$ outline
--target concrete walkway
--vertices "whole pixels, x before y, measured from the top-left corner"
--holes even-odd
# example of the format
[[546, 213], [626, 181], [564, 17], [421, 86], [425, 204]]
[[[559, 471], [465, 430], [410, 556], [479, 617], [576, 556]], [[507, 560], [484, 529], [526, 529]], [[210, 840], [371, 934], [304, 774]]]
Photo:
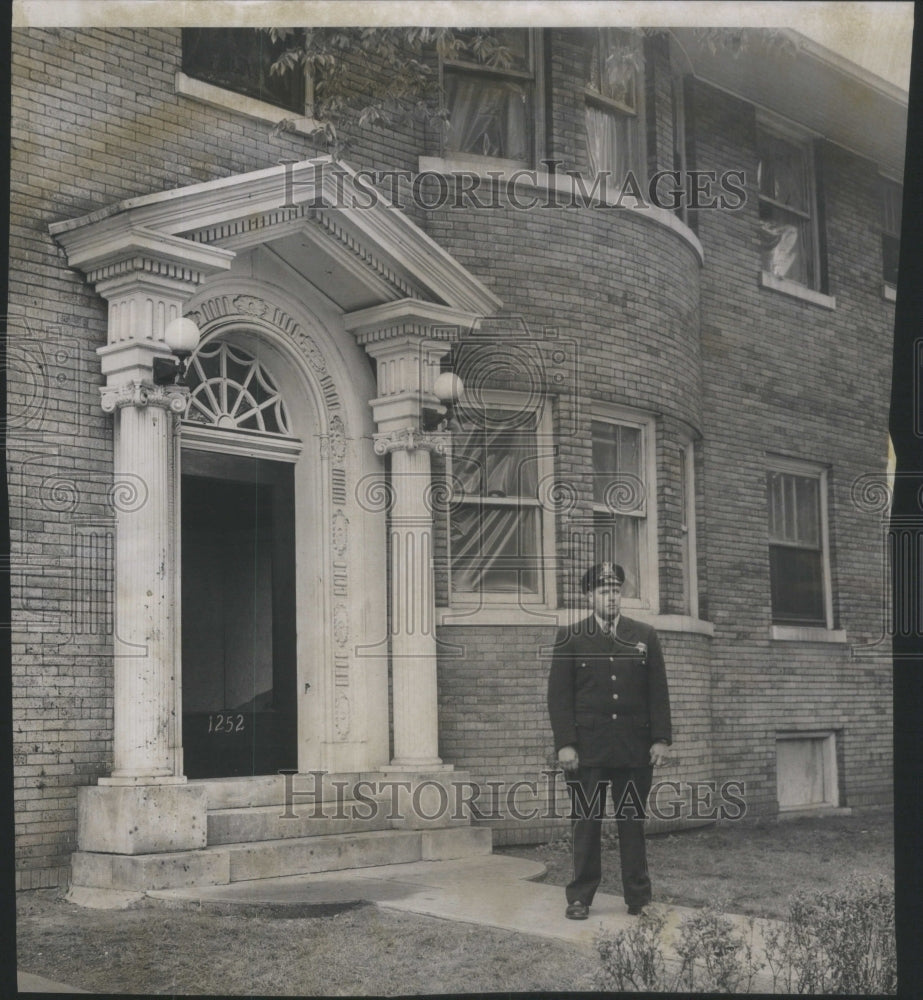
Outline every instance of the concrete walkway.
[[[146, 894], [168, 905], [225, 907], [244, 904], [322, 909], [362, 901], [372, 902], [379, 907], [513, 931], [568, 944], [590, 954], [595, 953], [594, 939], [601, 929], [613, 932], [633, 926], [638, 919], [629, 916], [622, 898], [598, 892], [587, 921], [566, 920], [564, 889], [533, 881], [545, 873], [542, 863], [497, 854], [449, 861], [418, 862], [233, 883], [229, 885], [154, 891]], [[668, 922], [664, 930], [665, 956], [675, 956], [672, 945], [683, 917], [697, 912], [692, 908], [662, 905]], [[756, 920], [753, 943], [761, 951], [762, 931], [771, 921]], [[747, 917], [728, 915], [746, 937], [750, 934]], [[765, 990], [772, 982], [763, 982], [765, 974], [754, 985]]]

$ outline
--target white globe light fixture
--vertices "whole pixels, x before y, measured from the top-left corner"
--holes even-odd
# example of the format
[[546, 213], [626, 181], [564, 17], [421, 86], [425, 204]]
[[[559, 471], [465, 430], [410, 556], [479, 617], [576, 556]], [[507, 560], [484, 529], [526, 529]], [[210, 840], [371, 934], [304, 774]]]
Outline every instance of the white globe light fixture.
[[464, 390], [464, 386], [460, 377], [453, 372], [447, 371], [439, 374], [433, 384], [433, 394], [439, 402], [439, 407], [423, 407], [422, 420], [422, 429], [428, 432], [436, 430], [443, 431], [451, 431], [459, 429], [454, 418], [454, 404], [458, 402]]
[[156, 385], [172, 385], [183, 386], [189, 358], [199, 344], [200, 332], [195, 322], [185, 317], [177, 317], [166, 325], [164, 332], [164, 344], [174, 354], [173, 358], [155, 358], [153, 364], [153, 380]]
[[452, 405], [460, 399], [464, 389], [462, 380], [456, 373], [447, 371], [437, 376], [434, 382], [433, 389], [434, 394], [444, 405]]

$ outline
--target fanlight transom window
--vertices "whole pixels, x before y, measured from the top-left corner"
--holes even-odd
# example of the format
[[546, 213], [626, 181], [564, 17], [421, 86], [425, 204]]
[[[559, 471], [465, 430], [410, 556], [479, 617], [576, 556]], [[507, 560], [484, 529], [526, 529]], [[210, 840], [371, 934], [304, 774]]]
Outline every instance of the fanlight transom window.
[[187, 420], [221, 428], [291, 434], [291, 426], [286, 408], [279, 390], [270, 374], [257, 358], [240, 348], [223, 342], [215, 342], [198, 350], [191, 360], [186, 381], [191, 390]]

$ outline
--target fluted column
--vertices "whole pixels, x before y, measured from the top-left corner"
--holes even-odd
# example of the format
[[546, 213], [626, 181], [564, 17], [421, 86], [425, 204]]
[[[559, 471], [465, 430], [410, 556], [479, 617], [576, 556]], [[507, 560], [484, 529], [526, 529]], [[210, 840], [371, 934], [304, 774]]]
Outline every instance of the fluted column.
[[444, 452], [449, 442], [448, 434], [426, 432], [422, 425], [423, 408], [439, 405], [432, 391], [440, 362], [462, 329], [472, 327], [478, 318], [443, 307], [406, 299], [346, 316], [346, 324], [377, 363], [378, 397], [370, 402], [378, 429], [373, 443], [377, 454], [390, 454], [392, 503], [388, 525], [390, 545], [391, 648], [394, 750], [392, 766], [403, 770], [424, 771], [443, 766], [438, 753], [438, 704], [433, 565], [433, 523], [429, 497], [431, 493], [431, 452]]
[[114, 499], [117, 511], [116, 558], [113, 779], [161, 778], [181, 775], [179, 707], [175, 691], [178, 666], [174, 656], [178, 612], [175, 573], [173, 489], [175, 484], [173, 464], [175, 423], [186, 406], [186, 391], [172, 387], [156, 387], [135, 381], [102, 390], [102, 409], [115, 415]]
[[438, 754], [438, 704], [433, 573], [432, 514], [427, 505], [425, 485], [430, 481], [430, 451], [424, 447], [395, 446], [395, 437], [386, 438], [376, 444], [391, 451], [391, 478], [394, 499], [389, 521], [390, 549], [391, 641], [393, 704], [394, 766], [420, 769], [442, 764]]

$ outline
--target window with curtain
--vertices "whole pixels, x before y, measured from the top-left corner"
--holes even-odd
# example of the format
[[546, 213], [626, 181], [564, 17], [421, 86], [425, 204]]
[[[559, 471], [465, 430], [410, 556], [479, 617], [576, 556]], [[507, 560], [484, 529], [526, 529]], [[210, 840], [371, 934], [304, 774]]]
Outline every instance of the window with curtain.
[[469, 47], [459, 58], [443, 62], [443, 82], [448, 118], [445, 146], [446, 154], [464, 154], [511, 160], [527, 165], [532, 165], [536, 106], [534, 43], [530, 29], [489, 29], [489, 36], [503, 48], [503, 59], [491, 59], [486, 53], [491, 50], [479, 46], [478, 39], [484, 32], [467, 30], [457, 33]]
[[625, 598], [641, 598], [645, 593], [646, 542], [645, 537], [648, 496], [644, 456], [644, 436], [643, 427], [594, 419], [592, 423], [593, 498], [593, 562], [608, 561], [620, 564], [626, 572], [622, 593]]
[[639, 175], [642, 161], [639, 109], [640, 75], [643, 64], [640, 42], [635, 33], [624, 29], [600, 28], [592, 33], [589, 45], [589, 72], [585, 90], [586, 100], [585, 114], [588, 162], [591, 174], [608, 172], [619, 186], [629, 170]]
[[183, 28], [182, 33], [182, 70], [186, 75], [213, 85], [284, 108], [300, 115], [304, 115], [306, 98], [305, 75], [303, 68], [295, 68], [283, 74], [271, 74], [271, 66], [286, 50], [299, 42], [298, 38], [273, 42], [268, 32], [251, 28]]
[[809, 475], [770, 469], [767, 475], [771, 590], [773, 620], [780, 624], [830, 626], [828, 611], [826, 553], [823, 510], [824, 480], [822, 472]]
[[543, 524], [538, 492], [540, 457], [537, 438], [539, 414], [495, 406], [474, 410], [466, 407], [460, 421], [462, 429], [454, 435], [451, 465], [457, 499], [450, 517], [451, 589], [454, 598], [478, 595], [499, 600], [539, 602], [544, 600], [542, 552]]
[[883, 279], [886, 284], [896, 287], [898, 275], [903, 189], [901, 184], [882, 178], [882, 234], [881, 238]]
[[811, 147], [807, 141], [798, 141], [760, 126], [758, 133], [758, 174], [761, 258], [763, 270], [778, 278], [786, 279], [813, 289], [818, 287], [819, 280], [817, 252], [814, 166]]

